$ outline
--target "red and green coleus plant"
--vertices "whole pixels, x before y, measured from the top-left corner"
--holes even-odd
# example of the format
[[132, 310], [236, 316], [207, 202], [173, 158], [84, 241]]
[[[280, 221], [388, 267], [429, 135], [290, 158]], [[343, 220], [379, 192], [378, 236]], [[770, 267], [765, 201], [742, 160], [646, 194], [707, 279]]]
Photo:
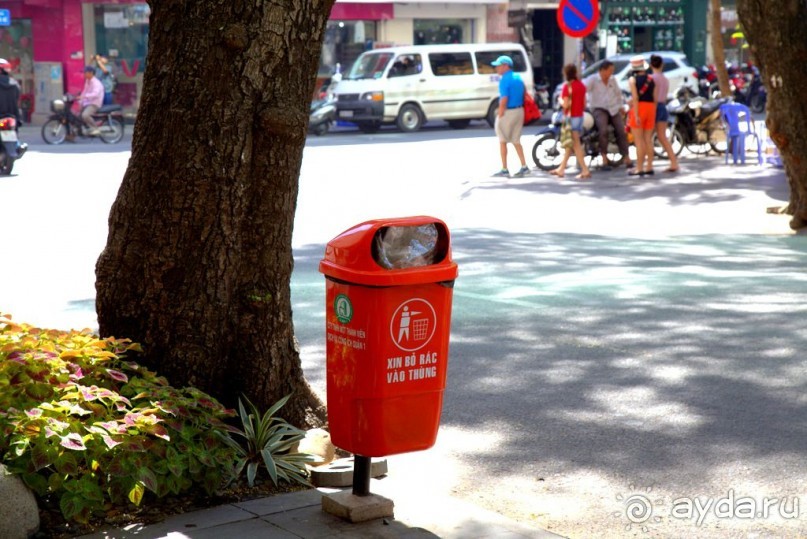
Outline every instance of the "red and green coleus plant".
[[100, 338], [88, 330], [67, 332], [41, 329], [12, 322], [9, 316], [0, 314], [0, 458], [11, 472], [20, 474], [25, 483], [40, 496], [57, 496], [64, 517], [81, 522], [114, 505], [140, 504], [148, 491], [157, 497], [180, 493], [201, 485], [209, 494], [236, 476], [235, 465], [238, 459], [234, 447], [224, 441], [228, 429], [223, 421], [236, 415], [211, 397], [194, 388], [177, 389], [169, 385], [166, 379], [128, 359], [126, 355], [140, 350], [140, 346], [126, 339]]

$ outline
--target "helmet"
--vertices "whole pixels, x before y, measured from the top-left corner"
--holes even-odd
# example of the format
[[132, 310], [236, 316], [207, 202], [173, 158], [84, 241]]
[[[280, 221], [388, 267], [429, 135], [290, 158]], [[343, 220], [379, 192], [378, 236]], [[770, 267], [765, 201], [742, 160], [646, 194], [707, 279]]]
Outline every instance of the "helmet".
[[0, 58], [0, 70], [2, 70], [6, 72], [10, 72], [11, 70], [11, 66], [10, 62], [3, 58]]

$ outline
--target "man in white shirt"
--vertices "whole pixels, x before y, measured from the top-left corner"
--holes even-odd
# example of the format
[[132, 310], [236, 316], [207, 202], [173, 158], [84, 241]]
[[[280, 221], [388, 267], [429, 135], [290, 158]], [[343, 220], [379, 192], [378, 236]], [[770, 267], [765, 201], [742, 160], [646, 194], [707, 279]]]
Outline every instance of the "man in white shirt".
[[613, 76], [614, 70], [613, 63], [604, 59], [599, 68], [598, 72], [588, 77], [584, 82], [589, 97], [590, 107], [596, 123], [599, 135], [599, 144], [602, 157], [602, 169], [610, 169], [607, 158], [608, 138], [608, 126], [610, 122], [613, 126], [618, 147], [623, 158], [621, 162], [616, 165], [623, 164], [628, 167], [632, 166], [622, 114], [622, 109], [624, 102], [623, 94], [616, 80]]
[[95, 77], [95, 69], [91, 66], [86, 66], [84, 70], [85, 80], [84, 88], [79, 96], [79, 102], [81, 109], [81, 117], [88, 129], [88, 135], [97, 135], [101, 133], [92, 117], [98, 110], [102, 106], [104, 97], [104, 89], [103, 85], [99, 79]]

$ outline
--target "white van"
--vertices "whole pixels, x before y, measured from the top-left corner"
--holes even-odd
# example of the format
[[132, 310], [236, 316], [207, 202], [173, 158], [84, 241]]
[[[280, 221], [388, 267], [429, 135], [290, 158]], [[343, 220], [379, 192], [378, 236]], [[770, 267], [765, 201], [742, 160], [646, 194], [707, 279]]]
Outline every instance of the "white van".
[[377, 49], [365, 52], [358, 58], [333, 91], [336, 98], [337, 118], [355, 123], [363, 132], [374, 132], [384, 123], [396, 123], [401, 131], [410, 132], [418, 131], [427, 120], [446, 120], [450, 126], [458, 129], [467, 127], [471, 120], [484, 119], [492, 126], [495, 119], [498, 103], [498, 87], [499, 77], [491, 63], [502, 54], [513, 58], [513, 70], [520, 75], [528, 90], [532, 93], [533, 75], [531, 66], [524, 48], [518, 43], [489, 43], [479, 44], [424, 45]]

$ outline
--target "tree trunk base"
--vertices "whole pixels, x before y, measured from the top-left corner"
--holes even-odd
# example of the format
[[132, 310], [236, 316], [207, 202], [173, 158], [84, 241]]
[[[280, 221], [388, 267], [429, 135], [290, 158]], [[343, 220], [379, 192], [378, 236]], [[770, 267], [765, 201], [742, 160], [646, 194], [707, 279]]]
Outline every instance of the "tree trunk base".
[[798, 215], [796, 215], [790, 220], [789, 225], [792, 230], [798, 231], [804, 229], [807, 225], [807, 221], [805, 218]]

